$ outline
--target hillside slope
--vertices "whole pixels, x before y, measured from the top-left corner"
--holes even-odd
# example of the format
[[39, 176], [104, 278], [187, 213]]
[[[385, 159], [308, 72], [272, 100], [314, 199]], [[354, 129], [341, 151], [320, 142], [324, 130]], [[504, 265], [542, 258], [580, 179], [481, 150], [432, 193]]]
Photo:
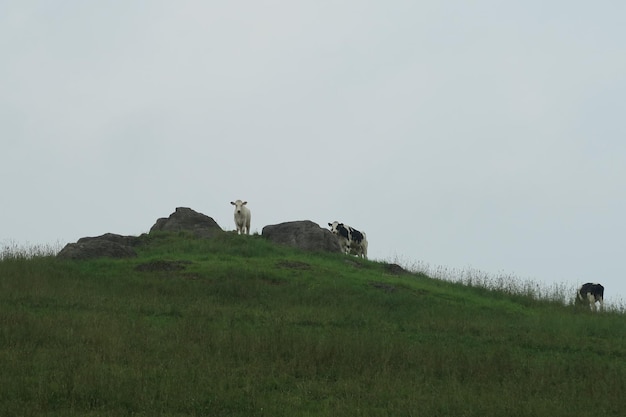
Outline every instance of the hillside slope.
[[9, 258], [0, 261], [0, 416], [418, 416], [621, 416], [626, 406], [626, 324], [622, 315], [610, 313], [596, 315], [553, 303], [457, 285], [415, 274], [404, 274], [389, 265], [339, 255], [305, 253], [272, 244], [257, 236], [239, 236], [228, 233], [213, 239], [196, 239], [186, 235], [157, 234], [145, 237], [137, 258], [122, 260], [62, 261], [51, 257]]

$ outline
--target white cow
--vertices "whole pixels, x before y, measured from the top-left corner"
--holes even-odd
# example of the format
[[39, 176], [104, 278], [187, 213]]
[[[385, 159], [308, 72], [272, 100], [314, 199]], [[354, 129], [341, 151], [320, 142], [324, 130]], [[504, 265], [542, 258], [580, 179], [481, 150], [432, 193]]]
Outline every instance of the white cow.
[[595, 283], [586, 283], [581, 286], [577, 293], [576, 304], [582, 304], [589, 305], [592, 311], [597, 311], [596, 302], [599, 302], [601, 311], [603, 308], [603, 302], [604, 288], [601, 284]]
[[250, 210], [246, 207], [247, 201], [236, 200], [235, 202], [230, 201], [230, 204], [235, 206], [234, 217], [236, 228], [239, 235], [244, 233], [249, 235], [250, 231], [251, 214]]

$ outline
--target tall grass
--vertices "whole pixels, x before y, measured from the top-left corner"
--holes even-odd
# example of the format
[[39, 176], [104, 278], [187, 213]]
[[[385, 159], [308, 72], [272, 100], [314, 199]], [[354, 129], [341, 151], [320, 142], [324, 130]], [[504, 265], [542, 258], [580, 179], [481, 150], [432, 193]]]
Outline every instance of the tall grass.
[[0, 260], [9, 259], [31, 259], [35, 257], [44, 257], [55, 256], [62, 248], [60, 241], [52, 244], [40, 244], [20, 243], [10, 240], [8, 240], [0, 243]]

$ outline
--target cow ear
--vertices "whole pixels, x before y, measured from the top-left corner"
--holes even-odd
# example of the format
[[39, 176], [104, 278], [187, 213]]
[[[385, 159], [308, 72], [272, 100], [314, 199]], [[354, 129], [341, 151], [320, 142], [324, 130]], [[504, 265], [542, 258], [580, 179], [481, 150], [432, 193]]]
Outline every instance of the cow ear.
[[247, 201], [245, 201], [241, 204], [244, 205], [248, 204], [247, 203]]
[[231, 205], [235, 205], [235, 203], [231, 201], [230, 203]]

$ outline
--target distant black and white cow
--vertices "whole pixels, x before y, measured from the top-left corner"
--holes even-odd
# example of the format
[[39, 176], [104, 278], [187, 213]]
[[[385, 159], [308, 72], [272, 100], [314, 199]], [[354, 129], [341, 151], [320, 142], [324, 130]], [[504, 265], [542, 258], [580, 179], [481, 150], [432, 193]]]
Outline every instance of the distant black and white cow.
[[603, 308], [603, 302], [604, 288], [601, 284], [595, 283], [585, 283], [579, 288], [577, 295], [577, 304], [589, 305], [592, 311], [597, 311], [596, 302], [599, 302], [601, 311]]
[[363, 258], [367, 259], [367, 250], [368, 244], [365, 232], [361, 232], [347, 225], [336, 221], [332, 223], [328, 223], [331, 232], [337, 236], [341, 249], [346, 254], [353, 253]]

